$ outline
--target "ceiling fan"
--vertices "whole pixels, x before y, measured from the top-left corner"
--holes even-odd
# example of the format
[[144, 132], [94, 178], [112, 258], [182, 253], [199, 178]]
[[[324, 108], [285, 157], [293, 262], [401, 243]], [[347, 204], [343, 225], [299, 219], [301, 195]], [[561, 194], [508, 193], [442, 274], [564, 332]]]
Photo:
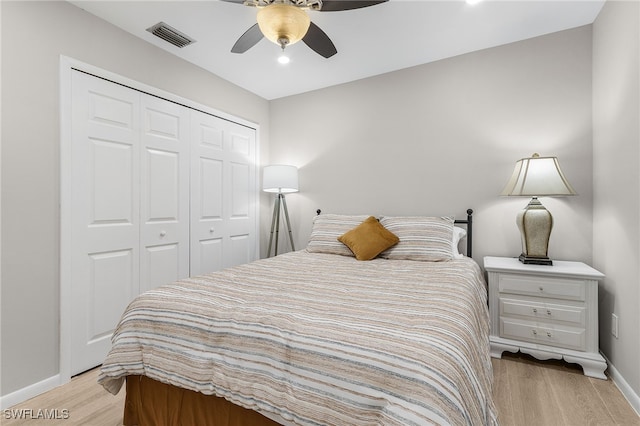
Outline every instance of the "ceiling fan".
[[226, 2], [237, 3], [258, 8], [257, 23], [252, 26], [239, 38], [231, 49], [232, 53], [243, 53], [255, 45], [264, 37], [277, 44], [284, 50], [286, 46], [293, 44], [301, 40], [314, 51], [324, 57], [329, 58], [337, 53], [335, 46], [327, 34], [311, 21], [305, 10], [313, 10], [322, 12], [350, 10], [372, 6], [389, 0], [221, 0]]

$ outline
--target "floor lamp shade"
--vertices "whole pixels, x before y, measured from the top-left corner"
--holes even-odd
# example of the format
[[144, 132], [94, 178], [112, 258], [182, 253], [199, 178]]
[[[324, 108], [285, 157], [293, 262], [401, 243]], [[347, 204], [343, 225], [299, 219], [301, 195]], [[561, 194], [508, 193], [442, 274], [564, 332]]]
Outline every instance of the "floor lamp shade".
[[293, 193], [299, 191], [298, 175], [298, 171], [297, 167], [289, 165], [271, 165], [263, 167], [263, 191], [273, 193]]
[[532, 196], [531, 202], [516, 216], [516, 222], [521, 233], [522, 253], [518, 259], [524, 263], [551, 265], [552, 261], [548, 258], [548, 246], [553, 223], [553, 217], [537, 198], [539, 196], [567, 196], [576, 194], [562, 172], [556, 157], [541, 157], [536, 153], [530, 157], [517, 160], [512, 176], [501, 194], [505, 196]]

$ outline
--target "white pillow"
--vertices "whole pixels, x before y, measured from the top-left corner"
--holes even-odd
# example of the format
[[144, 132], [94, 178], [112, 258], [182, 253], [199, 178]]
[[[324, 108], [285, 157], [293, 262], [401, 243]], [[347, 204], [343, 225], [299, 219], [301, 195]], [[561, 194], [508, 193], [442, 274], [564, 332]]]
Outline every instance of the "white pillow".
[[453, 226], [453, 233], [452, 248], [453, 258], [456, 259], [464, 258], [466, 254], [461, 254], [459, 250], [459, 241], [467, 235], [467, 231], [461, 227]]

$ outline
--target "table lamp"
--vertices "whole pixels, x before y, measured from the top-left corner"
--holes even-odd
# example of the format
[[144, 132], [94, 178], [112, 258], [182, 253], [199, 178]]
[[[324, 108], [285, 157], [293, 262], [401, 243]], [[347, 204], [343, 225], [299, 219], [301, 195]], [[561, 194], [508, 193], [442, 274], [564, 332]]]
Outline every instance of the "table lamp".
[[548, 246], [553, 223], [553, 218], [551, 214], [538, 199], [539, 196], [562, 196], [577, 195], [563, 174], [556, 157], [541, 157], [536, 152], [530, 157], [521, 159], [517, 161], [512, 175], [501, 195], [508, 196], [531, 196], [532, 198], [528, 205], [516, 216], [516, 222], [521, 233], [522, 253], [519, 257], [520, 261], [526, 264], [553, 265], [552, 261], [548, 256]]

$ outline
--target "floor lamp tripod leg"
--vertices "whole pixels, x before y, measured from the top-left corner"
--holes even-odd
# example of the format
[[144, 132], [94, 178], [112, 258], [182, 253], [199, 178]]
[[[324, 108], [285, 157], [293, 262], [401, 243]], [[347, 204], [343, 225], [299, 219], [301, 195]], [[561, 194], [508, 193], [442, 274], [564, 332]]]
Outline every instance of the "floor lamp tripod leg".
[[281, 201], [283, 197], [282, 194], [278, 194], [277, 201], [276, 221], [275, 242], [275, 248], [274, 255], [277, 256], [278, 252], [279, 235], [280, 219]]
[[[271, 249], [273, 241], [274, 234], [274, 230], [276, 225], [277, 213], [278, 212], [280, 207], [279, 202], [279, 198], [276, 198], [275, 202], [274, 203], [274, 208], [272, 218], [271, 228], [270, 235], [270, 239], [269, 241], [267, 257], [271, 257]], [[276, 249], [276, 255], [277, 253], [277, 247]], [[276, 248], [277, 246], [277, 241], [276, 243]]]
[[288, 210], [285, 198], [283, 194], [282, 198], [282, 202], [284, 207], [284, 211], [287, 228], [291, 245], [292, 251], [295, 251], [295, 249], [292, 235], [290, 222], [288, 212]]

